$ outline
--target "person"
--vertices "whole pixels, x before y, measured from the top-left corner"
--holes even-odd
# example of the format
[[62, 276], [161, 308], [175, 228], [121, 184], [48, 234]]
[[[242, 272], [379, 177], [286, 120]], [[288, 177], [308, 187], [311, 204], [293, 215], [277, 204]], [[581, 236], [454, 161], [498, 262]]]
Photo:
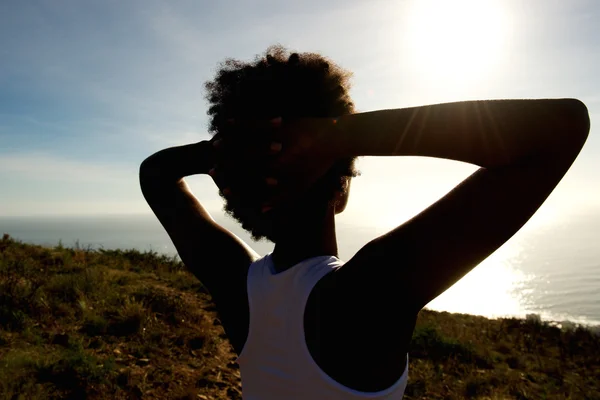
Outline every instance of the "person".
[[[294, 53], [275, 45], [251, 62], [228, 60], [221, 64], [214, 80], [206, 83], [212, 140], [162, 150], [144, 160], [139, 170], [142, 193], [171, 238], [183, 262], [210, 291], [229, 340], [238, 356], [244, 399], [398, 399], [403, 396], [408, 376], [408, 349], [419, 311], [502, 245], [529, 220], [567, 172], [587, 139], [590, 123], [586, 106], [575, 99], [469, 101], [357, 113], [348, 92], [350, 73], [317, 53]], [[351, 179], [359, 174], [353, 163], [358, 156], [417, 156], [441, 158], [474, 164], [480, 168], [434, 204], [395, 229], [367, 243], [347, 263], [339, 260], [334, 217], [347, 207]], [[256, 239], [269, 239], [275, 244], [272, 252], [261, 257], [251, 247], [215, 221], [189, 190], [184, 177], [195, 174], [211, 174], [225, 202], [225, 209]]]

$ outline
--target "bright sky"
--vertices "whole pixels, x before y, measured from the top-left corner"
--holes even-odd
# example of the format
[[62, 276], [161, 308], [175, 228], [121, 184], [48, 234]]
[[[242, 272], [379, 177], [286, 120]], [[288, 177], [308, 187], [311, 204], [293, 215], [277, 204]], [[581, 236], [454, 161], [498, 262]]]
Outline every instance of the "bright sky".
[[[274, 0], [197, 2], [193, 1], [86, 1], [0, 1], [0, 216], [43, 215], [149, 213], [138, 185], [137, 173], [140, 162], [152, 153], [166, 147], [208, 139], [203, 83], [212, 78], [216, 64], [228, 56], [247, 60], [276, 42], [295, 50], [321, 52], [354, 72], [352, 95], [359, 110], [364, 111], [470, 99], [576, 97], [588, 104], [593, 124], [600, 114], [600, 3], [593, 0], [552, 1], [548, 0], [367, 1], [351, 0], [284, 2]], [[471, 166], [447, 161], [422, 159], [370, 158], [358, 162], [363, 175], [354, 181], [350, 205], [343, 218], [347, 222], [391, 227], [432, 202], [475, 169]], [[567, 175], [540, 213], [541, 218], [591, 209], [600, 202], [600, 138], [591, 133], [588, 143]], [[208, 177], [190, 178], [195, 194], [214, 212], [221, 210], [216, 189]]]

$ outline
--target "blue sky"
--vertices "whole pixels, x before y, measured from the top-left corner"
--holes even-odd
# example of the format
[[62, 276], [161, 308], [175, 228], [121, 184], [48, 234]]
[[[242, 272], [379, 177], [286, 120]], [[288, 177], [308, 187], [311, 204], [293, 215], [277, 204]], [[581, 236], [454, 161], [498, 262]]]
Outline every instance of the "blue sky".
[[[276, 42], [295, 50], [321, 52], [354, 73], [352, 95], [359, 110], [364, 111], [470, 99], [568, 97], [580, 98], [589, 106], [593, 126], [600, 113], [600, 24], [600, 3], [590, 0], [470, 1], [335, 1], [327, 2], [229, 1], [51, 1], [2, 1], [0, 5], [0, 216], [150, 213], [137, 184], [137, 172], [140, 162], [150, 154], [165, 147], [208, 139], [203, 83], [211, 78], [218, 63], [227, 57], [249, 59]], [[429, 204], [473, 171], [474, 167], [448, 161], [415, 159], [365, 159], [358, 164], [364, 174], [355, 181], [345, 221], [367, 224], [394, 224]], [[576, 212], [595, 212], [599, 203], [600, 141], [592, 130], [589, 141], [573, 167], [539, 214], [554, 217]], [[208, 177], [191, 177], [192, 189], [212, 212], [221, 212], [216, 189]], [[472, 25], [477, 16], [483, 23]], [[452, 11], [444, 3], [456, 5]]]

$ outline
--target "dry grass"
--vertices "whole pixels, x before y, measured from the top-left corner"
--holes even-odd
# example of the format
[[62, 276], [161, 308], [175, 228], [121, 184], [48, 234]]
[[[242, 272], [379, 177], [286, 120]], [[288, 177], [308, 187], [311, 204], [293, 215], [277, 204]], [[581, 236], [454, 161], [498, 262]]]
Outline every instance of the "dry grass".
[[[232, 353], [208, 296], [200, 283], [175, 259], [148, 252], [114, 250], [108, 251], [63, 247], [47, 248], [20, 243], [5, 235], [0, 242], [0, 398], [11, 399], [216, 399], [241, 398], [239, 373]], [[533, 319], [528, 321], [513, 319], [489, 320], [481, 317], [424, 311], [420, 315], [411, 347], [409, 381], [405, 399], [600, 399], [600, 339], [587, 329], [576, 327], [566, 330]]]
[[136, 399], [241, 398], [239, 373], [219, 322], [214, 314], [212, 304], [201, 284], [174, 259], [150, 252], [126, 251], [98, 251], [58, 247], [51, 249], [20, 243], [5, 235], [0, 242], [0, 399], [25, 399]]
[[485, 399], [600, 399], [600, 336], [583, 327], [575, 326], [569, 329], [562, 329], [534, 318], [529, 320], [513, 319], [492, 320], [481, 317], [459, 314], [441, 313], [424, 310], [420, 314], [411, 346], [410, 380], [405, 399], [460, 399], [464, 398]]

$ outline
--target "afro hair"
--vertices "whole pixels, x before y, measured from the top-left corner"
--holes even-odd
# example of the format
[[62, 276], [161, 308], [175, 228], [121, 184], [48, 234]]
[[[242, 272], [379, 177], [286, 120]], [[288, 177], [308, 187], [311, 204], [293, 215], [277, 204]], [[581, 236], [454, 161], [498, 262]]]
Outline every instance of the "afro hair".
[[[244, 62], [233, 59], [227, 59], [219, 65], [214, 79], [205, 83], [206, 97], [209, 103], [209, 133], [226, 135], [226, 129], [222, 129], [230, 119], [242, 118], [265, 119], [280, 117], [284, 120], [306, 117], [316, 117], [333, 118], [354, 113], [354, 105], [349, 95], [351, 73], [343, 69], [322, 55], [315, 53], [299, 53], [291, 52], [280, 45], [276, 45], [268, 48], [264, 54], [257, 55], [252, 62]], [[315, 185], [321, 198], [330, 204], [336, 197], [336, 192], [345, 193], [348, 179], [359, 174], [355, 167], [355, 157], [338, 161]], [[241, 223], [243, 228], [249, 231], [255, 240], [266, 238], [275, 241], [262, 222], [260, 216], [254, 214], [242, 204], [233, 204], [225, 198], [225, 211]], [[250, 141], [255, 138], [243, 138]]]

